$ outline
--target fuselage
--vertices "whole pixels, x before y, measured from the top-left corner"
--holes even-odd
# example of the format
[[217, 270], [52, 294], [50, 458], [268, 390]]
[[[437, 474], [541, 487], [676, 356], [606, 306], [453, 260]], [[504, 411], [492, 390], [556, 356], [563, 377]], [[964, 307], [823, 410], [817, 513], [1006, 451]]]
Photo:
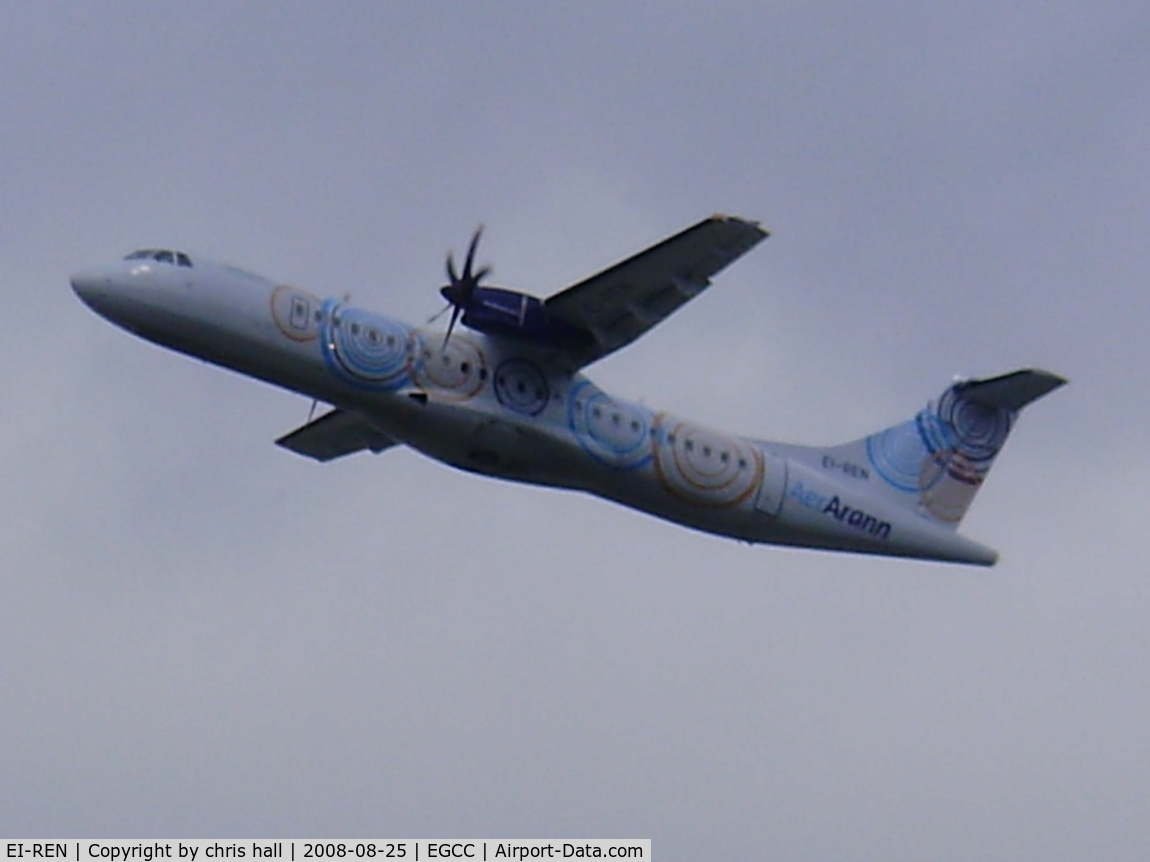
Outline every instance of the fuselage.
[[201, 258], [163, 259], [142, 253], [103, 268], [78, 274], [72, 281], [76, 293], [97, 313], [148, 340], [354, 412], [387, 435], [435, 459], [472, 472], [522, 482], [585, 491], [683, 525], [745, 541], [989, 564], [995, 552], [870, 495], [864, 479], [823, 463], [803, 449], [723, 433], [665, 412], [613, 397], [564, 362], [561, 352], [513, 340], [457, 330], [445, 344], [444, 335]]

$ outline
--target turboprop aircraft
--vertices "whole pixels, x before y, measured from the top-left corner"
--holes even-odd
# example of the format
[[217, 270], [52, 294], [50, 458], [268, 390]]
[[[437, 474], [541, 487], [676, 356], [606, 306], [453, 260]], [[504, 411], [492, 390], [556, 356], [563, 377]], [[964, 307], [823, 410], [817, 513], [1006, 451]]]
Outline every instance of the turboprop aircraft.
[[429, 330], [174, 249], [140, 249], [115, 263], [79, 273], [70, 280], [75, 292], [93, 311], [145, 339], [330, 404], [332, 409], [275, 441], [285, 449], [323, 462], [364, 450], [377, 453], [402, 444], [456, 467], [488, 476], [591, 493], [688, 527], [751, 542], [986, 565], [996, 562], [997, 553], [956, 531], [1023, 407], [1066, 382], [1045, 370], [1023, 370], [987, 379], [955, 382], [906, 421], [843, 445], [823, 447], [776, 443], [729, 434], [607, 394], [582, 373], [582, 369], [634, 341], [709, 286], [711, 278], [769, 235], [755, 222], [718, 214], [546, 299], [483, 283], [491, 269], [474, 267], [480, 232], [475, 232], [460, 269], [449, 253], [443, 296], [451, 313], [446, 333]]

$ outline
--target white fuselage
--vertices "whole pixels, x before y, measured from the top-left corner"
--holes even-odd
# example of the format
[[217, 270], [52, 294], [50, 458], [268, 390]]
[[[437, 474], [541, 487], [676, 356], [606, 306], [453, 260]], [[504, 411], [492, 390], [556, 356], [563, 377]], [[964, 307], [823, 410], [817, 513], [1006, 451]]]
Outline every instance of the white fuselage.
[[456, 331], [445, 346], [442, 333], [412, 327], [398, 321], [225, 266], [197, 260], [194, 267], [128, 260], [72, 278], [75, 290], [93, 310], [144, 338], [359, 414], [385, 434], [440, 461], [481, 474], [530, 483], [585, 491], [690, 527], [747, 541], [988, 564], [994, 562], [994, 552], [869, 494], [867, 480], [803, 455], [806, 450], [721, 433], [681, 418], [609, 396], [583, 375], [566, 368], [556, 352], [513, 341]]

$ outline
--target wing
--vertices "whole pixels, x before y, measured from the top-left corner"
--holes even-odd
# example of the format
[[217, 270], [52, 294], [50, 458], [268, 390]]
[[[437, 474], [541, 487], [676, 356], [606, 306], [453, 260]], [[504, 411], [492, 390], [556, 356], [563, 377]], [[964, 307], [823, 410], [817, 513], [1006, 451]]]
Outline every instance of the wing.
[[338, 408], [330, 411], [319, 418], [302, 426], [277, 440], [276, 444], [291, 451], [324, 462], [365, 449], [377, 454], [399, 442], [384, 434], [358, 415]]
[[587, 344], [568, 348], [565, 353], [578, 369], [623, 347], [663, 320], [710, 285], [712, 277], [769, 235], [757, 223], [729, 216], [715, 215], [663, 241], [652, 247], [550, 297], [545, 303], [547, 315], [593, 336]]

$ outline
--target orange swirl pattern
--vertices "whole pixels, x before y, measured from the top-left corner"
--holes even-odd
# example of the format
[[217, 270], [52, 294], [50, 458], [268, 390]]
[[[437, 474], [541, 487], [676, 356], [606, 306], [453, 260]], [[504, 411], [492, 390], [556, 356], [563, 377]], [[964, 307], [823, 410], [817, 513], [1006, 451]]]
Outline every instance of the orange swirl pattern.
[[764, 467], [761, 453], [746, 441], [709, 430], [693, 424], [660, 416], [657, 420], [660, 432], [655, 461], [655, 469], [660, 481], [668, 491], [683, 500], [702, 506], [719, 508], [736, 506], [749, 497], [762, 482]]
[[318, 336], [319, 326], [316, 317], [322, 302], [318, 297], [306, 291], [285, 285], [280, 285], [272, 292], [270, 300], [272, 318], [280, 332], [293, 341], [302, 342], [313, 340]]
[[479, 392], [488, 376], [487, 361], [483, 351], [471, 341], [461, 335], [453, 335], [445, 347], [434, 345], [430, 340], [417, 336], [416, 353], [418, 359], [413, 370], [413, 377], [416, 384], [447, 399], [460, 401], [472, 398]]

